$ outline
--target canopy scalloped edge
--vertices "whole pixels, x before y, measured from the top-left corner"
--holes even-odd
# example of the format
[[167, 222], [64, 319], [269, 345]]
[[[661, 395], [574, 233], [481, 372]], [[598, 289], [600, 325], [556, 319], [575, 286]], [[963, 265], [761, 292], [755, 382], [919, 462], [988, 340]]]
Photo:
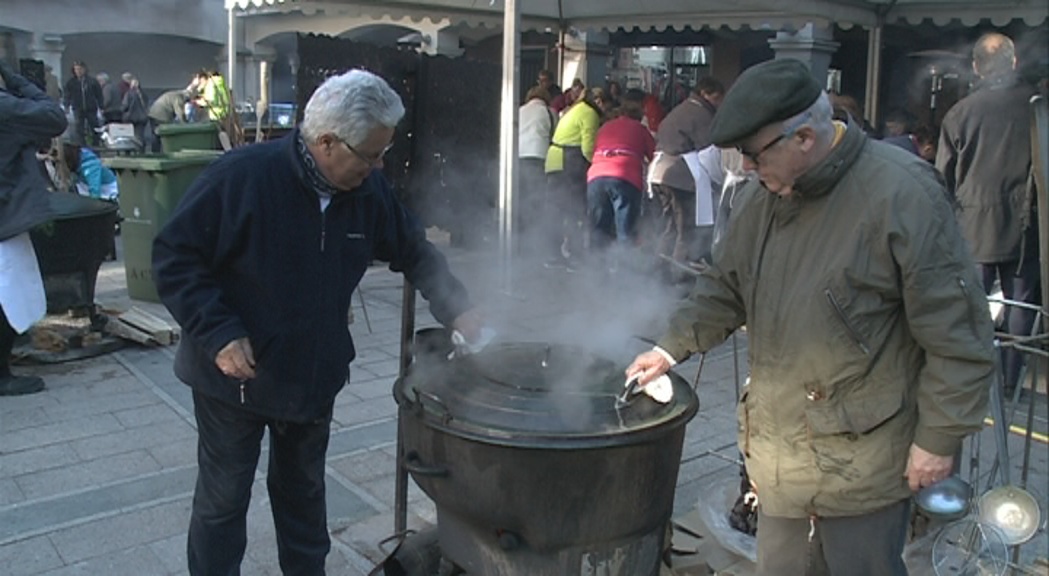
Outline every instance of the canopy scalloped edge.
[[[800, 27], [808, 22], [824, 25], [834, 24], [843, 29], [855, 27], [870, 28], [877, 24], [876, 15], [852, 3], [836, 3], [832, 0], [823, 0], [819, 13], [789, 12], [774, 8], [777, 2], [772, 1], [768, 10], [761, 10], [751, 5], [750, 9], [687, 13], [634, 15], [624, 24], [625, 16], [592, 17], [570, 22], [573, 27], [583, 30], [599, 30], [614, 31], [620, 28], [658, 31], [725, 27], [734, 30], [743, 28], [774, 29], [786, 26]], [[336, 14], [419, 23], [428, 20], [434, 23], [445, 21], [455, 24], [498, 30], [503, 26], [501, 13], [464, 11], [446, 6], [414, 7], [390, 5], [329, 2], [315, 2], [311, 0], [225, 0], [226, 9], [236, 8], [247, 14], [265, 11]], [[887, 15], [888, 21], [900, 21], [915, 25], [928, 21], [938, 26], [944, 26], [956, 21], [968, 27], [989, 19], [997, 27], [1018, 19], [1030, 26], [1037, 26], [1049, 19], [1049, 9], [1039, 6], [984, 4], [979, 5], [939, 4], [897, 4]], [[521, 29], [539, 30], [557, 27], [557, 19], [522, 15]]]
[[[435, 9], [424, 14], [417, 10], [386, 6], [376, 11], [373, 6], [345, 5], [329, 3], [319, 5], [295, 0], [227, 0], [227, 4], [234, 5], [246, 15], [274, 12], [288, 13], [299, 12], [307, 16], [322, 14], [369, 18], [377, 20], [387, 18], [392, 21], [406, 23], [422, 23], [428, 21], [434, 25], [444, 22], [497, 31], [503, 28], [503, 17], [498, 14], [465, 13], [444, 9]], [[799, 28], [810, 22], [827, 26], [833, 21], [826, 15], [811, 15], [774, 12], [750, 12], [743, 11], [700, 14], [686, 17], [679, 15], [671, 19], [655, 16], [633, 18], [625, 25], [619, 20], [613, 18], [589, 20], [570, 24], [575, 28], [586, 31], [614, 31], [621, 28], [658, 31], [691, 29], [695, 30], [725, 28], [736, 30], [745, 28], [760, 29], [778, 29], [784, 27]], [[527, 16], [521, 18], [521, 30], [557, 29], [556, 20]], [[851, 28], [854, 23], [838, 23], [843, 28]], [[861, 23], [862, 27], [869, 27], [868, 23]]]

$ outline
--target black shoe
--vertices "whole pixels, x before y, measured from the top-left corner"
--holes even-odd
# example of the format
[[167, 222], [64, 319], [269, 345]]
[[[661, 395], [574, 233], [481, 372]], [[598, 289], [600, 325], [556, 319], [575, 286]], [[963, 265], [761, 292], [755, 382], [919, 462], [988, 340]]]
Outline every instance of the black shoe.
[[12, 396], [32, 394], [44, 390], [45, 386], [44, 382], [41, 378], [30, 376], [9, 376], [4, 378], [0, 378], [0, 396]]

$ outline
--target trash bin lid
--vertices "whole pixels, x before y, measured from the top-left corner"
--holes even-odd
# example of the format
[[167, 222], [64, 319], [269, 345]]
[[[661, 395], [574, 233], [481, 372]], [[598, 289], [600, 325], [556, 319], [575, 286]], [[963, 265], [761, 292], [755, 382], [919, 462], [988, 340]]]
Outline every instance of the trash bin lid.
[[83, 196], [75, 193], [59, 192], [49, 192], [49, 202], [52, 220], [66, 220], [87, 217], [117, 211], [119, 207], [116, 203]]
[[206, 122], [174, 123], [158, 125], [155, 132], [160, 136], [180, 134], [203, 133], [218, 133], [218, 126], [213, 122]]
[[224, 152], [220, 150], [193, 150], [178, 153], [157, 155], [123, 156], [108, 157], [101, 159], [104, 165], [115, 170], [138, 170], [162, 172], [187, 167], [204, 165], [209, 164], [220, 156]]

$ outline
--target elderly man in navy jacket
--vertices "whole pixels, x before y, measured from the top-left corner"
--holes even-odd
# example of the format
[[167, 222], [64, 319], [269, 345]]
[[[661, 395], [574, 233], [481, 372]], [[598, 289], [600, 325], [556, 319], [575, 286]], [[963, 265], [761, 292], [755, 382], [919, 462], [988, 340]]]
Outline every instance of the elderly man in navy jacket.
[[199, 468], [188, 538], [189, 574], [237, 574], [246, 546], [246, 512], [264, 430], [270, 430], [270, 449], [267, 484], [276, 528], [280, 565], [284, 574], [322, 575], [330, 541], [326, 526], [325, 459], [334, 400], [348, 378], [348, 365], [356, 355], [346, 321], [352, 293], [372, 260], [388, 261], [392, 270], [403, 272], [430, 302], [434, 317], [474, 340], [480, 333], [481, 315], [470, 306], [464, 286], [452, 276], [442, 255], [426, 240], [423, 228], [402, 206], [379, 170], [404, 110], [400, 97], [380, 78], [359, 69], [328, 79], [308, 101], [300, 129], [282, 140], [249, 146], [227, 153], [208, 168], [189, 190], [154, 243], [154, 276], [162, 300], [184, 330], [175, 363], [175, 375], [192, 387], [199, 439]]

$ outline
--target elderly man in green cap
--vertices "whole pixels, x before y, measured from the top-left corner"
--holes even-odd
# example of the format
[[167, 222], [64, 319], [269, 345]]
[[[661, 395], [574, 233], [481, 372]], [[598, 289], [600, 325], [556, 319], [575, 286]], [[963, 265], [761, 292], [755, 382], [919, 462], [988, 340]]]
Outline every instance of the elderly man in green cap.
[[653, 350], [639, 355], [626, 371], [647, 384], [693, 354], [707, 351], [746, 324], [749, 342], [750, 380], [737, 408], [739, 446], [758, 496], [758, 572], [761, 576], [816, 574], [851, 576], [907, 574], [901, 555], [906, 538], [912, 492], [947, 478], [964, 437], [982, 428], [994, 365], [993, 334], [988, 308], [944, 188], [929, 164], [899, 148], [867, 139], [859, 126], [834, 121], [828, 99], [803, 62], [783, 58], [755, 66], [740, 75], [713, 119], [712, 142], [721, 147], [736, 146], [757, 176], [738, 194], [725, 237], [715, 246], [712, 266], [701, 275]]

